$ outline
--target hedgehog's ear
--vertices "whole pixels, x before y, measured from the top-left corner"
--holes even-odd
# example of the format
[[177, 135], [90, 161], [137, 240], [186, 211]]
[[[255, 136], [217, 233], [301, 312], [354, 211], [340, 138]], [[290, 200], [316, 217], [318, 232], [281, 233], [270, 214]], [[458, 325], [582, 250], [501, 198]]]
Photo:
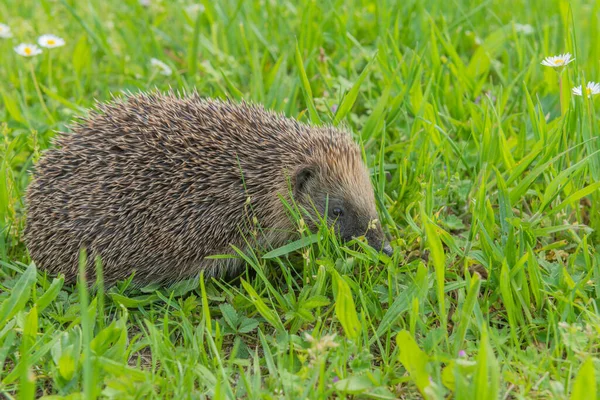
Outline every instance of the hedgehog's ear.
[[292, 183], [294, 196], [297, 197], [305, 192], [308, 183], [317, 176], [318, 170], [317, 166], [313, 165], [304, 165], [297, 168], [294, 174]]

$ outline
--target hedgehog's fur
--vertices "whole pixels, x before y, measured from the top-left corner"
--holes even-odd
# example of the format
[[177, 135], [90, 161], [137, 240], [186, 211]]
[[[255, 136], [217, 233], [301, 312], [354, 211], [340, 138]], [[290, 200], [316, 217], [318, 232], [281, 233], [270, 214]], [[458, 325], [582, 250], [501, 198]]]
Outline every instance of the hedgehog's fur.
[[196, 94], [182, 95], [154, 93], [127, 95], [124, 99], [101, 105], [72, 127], [72, 134], [60, 134], [55, 148], [46, 152], [39, 162], [27, 195], [28, 212], [25, 239], [32, 258], [39, 266], [53, 273], [64, 273], [67, 281], [72, 282], [77, 277], [78, 254], [81, 247], [88, 248], [88, 272], [93, 275], [93, 258], [99, 254], [102, 261], [105, 281], [109, 286], [135, 272], [135, 283], [168, 283], [195, 276], [203, 269], [207, 275], [221, 275], [239, 270], [242, 264], [239, 260], [205, 259], [209, 255], [233, 253], [231, 245], [245, 249], [249, 238], [255, 237], [258, 244], [276, 247], [293, 238], [297, 230], [287, 214], [281, 198], [294, 201], [309, 212], [306, 224], [313, 228], [310, 210], [326, 215], [325, 204], [337, 204], [346, 211], [347, 223], [340, 224], [338, 231], [344, 239], [365, 234], [371, 245], [381, 248], [384, 244], [381, 227], [373, 221], [377, 216], [373, 191], [359, 148], [347, 133], [332, 127], [309, 126], [254, 105], [203, 99]]

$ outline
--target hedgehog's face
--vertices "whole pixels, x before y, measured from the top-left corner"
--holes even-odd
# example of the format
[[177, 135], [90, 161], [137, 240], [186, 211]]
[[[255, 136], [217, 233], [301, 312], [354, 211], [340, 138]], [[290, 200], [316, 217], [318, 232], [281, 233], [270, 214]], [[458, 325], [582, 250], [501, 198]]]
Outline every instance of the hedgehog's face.
[[340, 174], [335, 169], [312, 166], [300, 167], [296, 172], [293, 182], [294, 196], [296, 201], [308, 212], [309, 223], [313, 229], [318, 225], [319, 217], [325, 217], [329, 224], [334, 226], [337, 233], [343, 241], [349, 241], [356, 237], [364, 236], [370, 245], [376, 249], [382, 251], [388, 255], [392, 255], [392, 248], [386, 240], [378, 219], [372, 185], [367, 172], [362, 165], [355, 171], [346, 171]]

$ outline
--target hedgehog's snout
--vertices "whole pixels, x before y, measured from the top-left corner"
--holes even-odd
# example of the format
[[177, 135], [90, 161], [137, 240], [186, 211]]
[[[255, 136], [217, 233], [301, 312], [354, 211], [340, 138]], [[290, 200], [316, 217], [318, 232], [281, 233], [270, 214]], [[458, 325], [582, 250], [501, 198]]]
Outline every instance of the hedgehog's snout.
[[371, 227], [366, 235], [366, 238], [369, 245], [375, 249], [382, 252], [388, 256], [392, 256], [393, 250], [390, 244], [385, 238], [385, 236], [381, 227], [378, 223], [375, 227]]
[[388, 241], [384, 239], [371, 239], [367, 237], [368, 242], [370, 246], [377, 250], [382, 252], [388, 256], [391, 257], [393, 254], [393, 249]]
[[382, 250], [383, 253], [390, 257], [393, 255], [393, 250], [391, 246], [388, 242], [385, 242], [383, 247]]

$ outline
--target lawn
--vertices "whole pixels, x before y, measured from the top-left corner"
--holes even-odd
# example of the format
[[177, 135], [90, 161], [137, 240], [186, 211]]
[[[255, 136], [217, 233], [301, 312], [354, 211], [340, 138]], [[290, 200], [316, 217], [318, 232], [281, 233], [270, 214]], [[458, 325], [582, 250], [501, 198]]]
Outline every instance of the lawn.
[[[417, 1], [367, 0], [286, 1], [98, 0], [1, 0], [0, 11], [0, 155], [0, 398], [210, 398], [319, 399], [323, 398], [596, 399], [600, 367], [600, 150], [598, 96], [588, 82], [600, 81], [600, 4], [592, 0]], [[198, 91], [202, 96], [251, 100], [305, 122], [344, 126], [361, 145], [371, 171], [382, 224], [395, 251], [390, 258], [364, 246], [343, 246], [322, 228], [319, 241], [297, 249], [296, 243], [266, 253], [257, 251], [244, 255], [247, 270], [237, 283], [204, 279], [167, 287], [132, 288], [127, 281], [105, 291], [87, 291], [84, 285], [67, 286], [61, 277], [47, 276], [31, 262], [22, 240], [26, 213], [24, 196], [33, 166], [56, 135], [100, 100], [153, 88]], [[53, 34], [65, 40], [43, 38], [44, 47], [16, 48], [21, 43], [35, 44], [42, 34]]]

